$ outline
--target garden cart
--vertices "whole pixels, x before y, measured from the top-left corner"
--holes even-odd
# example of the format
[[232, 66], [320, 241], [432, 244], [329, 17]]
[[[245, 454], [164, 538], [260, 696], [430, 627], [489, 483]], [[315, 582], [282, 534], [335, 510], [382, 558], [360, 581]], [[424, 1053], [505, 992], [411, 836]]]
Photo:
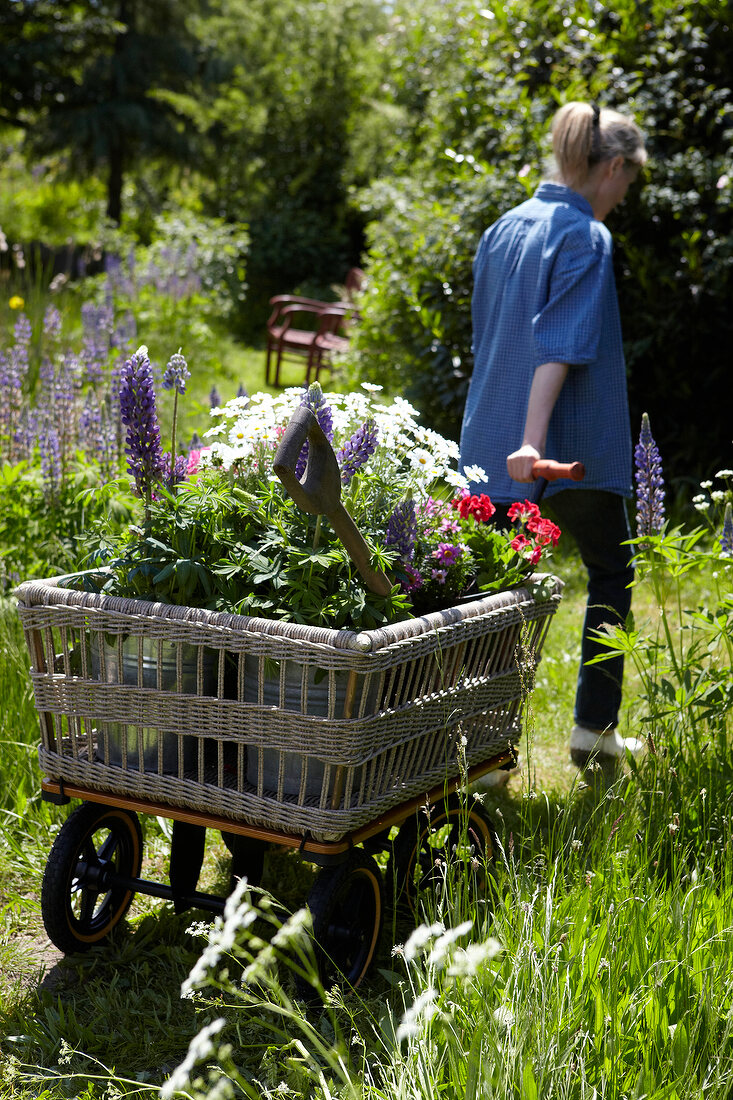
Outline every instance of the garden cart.
[[[17, 589], [18, 606], [31, 656], [31, 673], [41, 732], [42, 796], [59, 803], [82, 799], [61, 828], [49, 856], [42, 887], [42, 916], [50, 939], [63, 952], [81, 951], [101, 942], [124, 916], [136, 892], [170, 900], [178, 911], [191, 907], [222, 913], [226, 899], [197, 890], [207, 827], [220, 831], [232, 853], [234, 872], [257, 884], [267, 844], [292, 848], [321, 868], [308, 897], [323, 980], [340, 977], [357, 986], [375, 956], [383, 914], [382, 872], [373, 854], [392, 842], [391, 863], [399, 886], [411, 894], [417, 865], [431, 862], [426, 830], [448, 825], [447, 846], [459, 828], [459, 803], [450, 793], [493, 769], [512, 766], [521, 727], [522, 704], [530, 692], [548, 625], [560, 599], [560, 582], [549, 576], [544, 583], [468, 599], [452, 607], [366, 631], [335, 630], [74, 590], [61, 578], [26, 582]], [[359, 565], [358, 533], [318, 469], [315, 446], [303, 481], [293, 486], [292, 459], [309, 424], [290, 430], [278, 455], [280, 476], [303, 508], [315, 507], [334, 518], [334, 527]], [[141, 879], [143, 844], [139, 815], [158, 815], [173, 820], [169, 882]], [[472, 842], [488, 852], [493, 831], [478, 802], [466, 809]], [[427, 803], [436, 804], [430, 821], [415, 811]], [[367, 583], [382, 583], [365, 562]]]

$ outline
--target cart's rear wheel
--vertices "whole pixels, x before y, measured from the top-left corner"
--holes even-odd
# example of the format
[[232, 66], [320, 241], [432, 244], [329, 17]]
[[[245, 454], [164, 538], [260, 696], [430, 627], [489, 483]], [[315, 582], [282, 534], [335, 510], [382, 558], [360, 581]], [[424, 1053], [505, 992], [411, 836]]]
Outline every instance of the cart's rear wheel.
[[110, 882], [110, 876], [116, 874], [128, 877], [139, 877], [142, 861], [142, 831], [136, 813], [93, 803], [84, 803], [72, 812], [62, 827], [51, 849], [43, 877], [41, 901], [43, 921], [49, 938], [64, 954], [87, 950], [107, 936], [127, 912], [134, 896], [133, 889]]
[[432, 805], [428, 813], [422, 809], [404, 822], [395, 838], [388, 868], [388, 881], [393, 883], [397, 902], [406, 901], [417, 917], [419, 896], [426, 891], [434, 893], [441, 888], [451, 868], [464, 868], [467, 875], [467, 884], [473, 895], [478, 895], [486, 886], [486, 869], [496, 854], [496, 830], [489, 816], [479, 803], [466, 804], [458, 796], [453, 795]]
[[373, 857], [359, 849], [354, 849], [345, 861], [334, 867], [321, 870], [309, 894], [307, 903], [312, 916], [320, 978], [325, 988], [344, 980], [354, 987], [360, 984], [374, 959], [382, 926], [383, 912], [383, 891], [381, 870]]

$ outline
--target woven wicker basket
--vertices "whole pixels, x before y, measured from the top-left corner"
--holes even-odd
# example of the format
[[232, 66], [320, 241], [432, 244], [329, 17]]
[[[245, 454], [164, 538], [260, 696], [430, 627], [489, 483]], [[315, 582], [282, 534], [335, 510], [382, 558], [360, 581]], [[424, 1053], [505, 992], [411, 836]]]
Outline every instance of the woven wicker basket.
[[15, 593], [31, 656], [33, 688], [41, 727], [40, 765], [47, 778], [83, 786], [89, 790], [147, 799], [325, 841], [337, 840], [444, 781], [507, 750], [519, 737], [521, 703], [531, 690], [547, 627], [560, 599], [560, 582], [555, 580], [552, 594], [537, 600], [529, 588], [511, 590], [369, 632], [338, 631], [72, 591], [53, 579], [22, 584]]

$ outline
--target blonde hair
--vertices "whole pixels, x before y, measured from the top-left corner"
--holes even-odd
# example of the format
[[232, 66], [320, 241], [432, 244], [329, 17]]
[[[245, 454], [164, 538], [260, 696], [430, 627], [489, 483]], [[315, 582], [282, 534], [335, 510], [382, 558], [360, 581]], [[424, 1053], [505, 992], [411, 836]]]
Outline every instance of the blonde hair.
[[552, 122], [552, 146], [556, 167], [555, 177], [573, 187], [584, 183], [589, 173], [596, 164], [621, 154], [628, 163], [641, 167], [645, 164], [647, 157], [642, 133], [634, 121], [613, 110], [581, 102], [569, 102], [557, 111]]

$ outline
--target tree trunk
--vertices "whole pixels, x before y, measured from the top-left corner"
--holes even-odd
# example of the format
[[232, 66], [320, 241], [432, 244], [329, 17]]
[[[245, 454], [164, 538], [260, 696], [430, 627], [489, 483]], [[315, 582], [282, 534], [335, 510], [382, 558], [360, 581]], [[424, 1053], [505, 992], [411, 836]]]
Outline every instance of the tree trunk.
[[110, 146], [108, 184], [107, 193], [108, 197], [107, 204], [107, 216], [117, 225], [121, 225], [122, 208], [123, 162], [124, 162], [122, 137], [118, 135]]

